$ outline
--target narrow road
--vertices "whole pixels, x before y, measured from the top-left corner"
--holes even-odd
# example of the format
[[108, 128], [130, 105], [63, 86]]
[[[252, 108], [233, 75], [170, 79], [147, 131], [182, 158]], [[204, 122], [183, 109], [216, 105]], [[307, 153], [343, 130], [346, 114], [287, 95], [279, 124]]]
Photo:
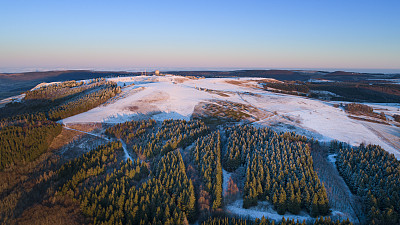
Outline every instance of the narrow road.
[[104, 136], [92, 133], [79, 130], [68, 127], [64, 124], [64, 128], [70, 130], [72, 130], [83, 133], [97, 137], [104, 139], [108, 141], [110, 141], [110, 139]]
[[[63, 124], [65, 129], [72, 130], [83, 133], [94, 136], [100, 138], [101, 138], [107, 141], [111, 141], [113, 140], [106, 137], [103, 135], [101, 135], [89, 132], [79, 130], [68, 127], [67, 126], [66, 124]], [[128, 158], [132, 161], [133, 161], [131, 156], [130, 156], [125, 143], [122, 139], [118, 139], [118, 141], [120, 141], [122, 145], [123, 150], [125, 154], [125, 160], [129, 159]]]
[[131, 155], [130, 157], [128, 150], [127, 152], [127, 148], [125, 142], [121, 139], [118, 140], [122, 143], [122, 145], [125, 155], [125, 160], [129, 159], [128, 158], [133, 162]]

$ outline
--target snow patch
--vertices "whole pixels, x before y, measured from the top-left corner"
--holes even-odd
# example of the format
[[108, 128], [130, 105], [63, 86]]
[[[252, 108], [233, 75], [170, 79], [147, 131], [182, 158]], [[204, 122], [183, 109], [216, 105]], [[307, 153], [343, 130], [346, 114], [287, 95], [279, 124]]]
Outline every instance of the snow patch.
[[0, 108], [4, 106], [9, 103], [20, 102], [25, 98], [26, 94], [22, 94], [20, 95], [14, 96], [0, 100]]
[[122, 139], [119, 139], [120, 143], [121, 141], [122, 146], [125, 156], [125, 160], [126, 160], [130, 159], [133, 163], [133, 161], [130, 155], [129, 154], [128, 150], [127, 152], [127, 147], [125, 143]]
[[336, 160], [337, 154], [330, 154], [332, 155], [328, 155], [328, 161], [334, 164], [335, 164]]
[[301, 222], [304, 220], [315, 220], [311, 217], [306, 213], [302, 211], [299, 215], [294, 215], [289, 213], [283, 214], [285, 215], [280, 215], [274, 210], [272, 205], [268, 202], [264, 201], [261, 202], [259, 201], [257, 206], [251, 207], [248, 209], [246, 209], [242, 207], [243, 203], [243, 200], [238, 200], [226, 206], [226, 209], [233, 214], [238, 215], [242, 217], [249, 217], [254, 220], [254, 219], [263, 217], [271, 219], [277, 221], [277, 222], [282, 220], [282, 217], [285, 217], [285, 219], [291, 219], [298, 220]]
[[230, 173], [224, 169], [222, 170], [223, 172], [223, 185], [222, 183], [223, 189], [223, 194], [225, 197], [226, 192], [228, 189], [229, 180], [231, 176], [232, 173]]

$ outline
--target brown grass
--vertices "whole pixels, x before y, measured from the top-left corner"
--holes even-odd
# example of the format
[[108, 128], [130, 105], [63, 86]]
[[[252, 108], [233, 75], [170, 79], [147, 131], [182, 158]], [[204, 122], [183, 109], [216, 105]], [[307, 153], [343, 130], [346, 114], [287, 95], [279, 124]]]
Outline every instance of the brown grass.
[[182, 78], [176, 78], [173, 80], [177, 83], [185, 83], [183, 82], [190, 80], [184, 77], [180, 77]]
[[204, 118], [208, 117], [213, 118], [219, 118], [225, 120], [237, 121], [245, 120], [250, 121], [254, 121], [258, 120], [258, 116], [254, 116], [254, 112], [255, 114], [259, 110], [249, 105], [227, 101], [216, 100], [211, 102], [203, 102], [196, 105], [192, 118]]
[[55, 225], [68, 224], [72, 225], [79, 224], [86, 224], [87, 222], [82, 214], [78, 203], [67, 196], [59, 198], [53, 202], [51, 201], [46, 201], [41, 204], [36, 204], [31, 207], [24, 212], [21, 217], [14, 221], [16, 222], [14, 223], [23, 225], [25, 224], [29, 225], [31, 224], [44, 225], [48, 224], [51, 225]]
[[206, 89], [206, 92], [213, 93], [211, 94], [216, 94], [222, 97], [229, 97], [231, 96], [227, 94], [227, 92], [220, 91], [216, 90]]
[[78, 130], [82, 131], [89, 132], [93, 131], [97, 129], [101, 129], [102, 128], [102, 124], [100, 123], [78, 123], [74, 124], [68, 124], [68, 127]]
[[231, 80], [227, 80], [224, 82], [231, 84], [240, 86], [238, 85], [240, 85], [244, 82], [243, 81]]
[[378, 120], [370, 119], [359, 117], [348, 115], [349, 118], [358, 120], [363, 121], [371, 122], [381, 124], [390, 125], [389, 123], [385, 122], [382, 120]]
[[57, 150], [66, 145], [70, 143], [74, 140], [78, 138], [83, 135], [83, 133], [76, 131], [63, 128], [62, 132], [55, 138], [49, 147], [50, 150]]

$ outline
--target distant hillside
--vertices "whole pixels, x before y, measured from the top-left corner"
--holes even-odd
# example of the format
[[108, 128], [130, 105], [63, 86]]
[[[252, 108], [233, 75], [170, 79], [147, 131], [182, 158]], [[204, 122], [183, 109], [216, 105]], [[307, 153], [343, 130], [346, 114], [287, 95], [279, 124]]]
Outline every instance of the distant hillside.
[[132, 73], [121, 71], [123, 72], [117, 71], [119, 72], [113, 71], [101, 71], [79, 70], [67, 70], [63, 71], [53, 71], [35, 72], [13, 73], [0, 73], [0, 79], [2, 80], [25, 81], [29, 81], [38, 80], [50, 82], [53, 81], [59, 81], [67, 79], [89, 79], [99, 77], [109, 76], [111, 75], [118, 76], [131, 75]]
[[[399, 74], [386, 75], [384, 74], [358, 73], [341, 71], [329, 72], [323, 71], [291, 70], [239, 70], [235, 71], [162, 71], [166, 73], [184, 76], [201, 76], [209, 78], [218, 77], [257, 77], [272, 78], [283, 81], [307, 81], [310, 79], [317, 79], [337, 81], [350, 81], [355, 82], [364, 81], [370, 79], [394, 79], [399, 77]], [[17, 95], [34, 87], [39, 83], [46, 82], [89, 79], [102, 77], [119, 76], [125, 76], [140, 75], [140, 72], [110, 71], [71, 70], [67, 70], [63, 71], [28, 72], [20, 73], [0, 73], [0, 99], [2, 99]], [[154, 75], [150, 71], [149, 75]]]
[[34, 87], [38, 84], [44, 82], [64, 81], [69, 80], [77, 80], [97, 78], [101, 77], [114, 76], [123, 76], [139, 74], [139, 73], [118, 72], [100, 71], [78, 70], [68, 70], [64, 71], [54, 71], [36, 72], [14, 73], [0, 73], [0, 99], [2, 99], [16, 95], [17, 95]]
[[185, 76], [193, 76], [216, 77], [255, 77], [272, 78], [283, 81], [307, 81], [310, 79], [319, 79], [337, 81], [364, 81], [370, 79], [393, 79], [398, 77], [398, 74], [367, 73], [361, 73], [340, 71], [330, 72], [323, 71], [291, 70], [238, 70], [236, 71], [170, 71], [166, 73], [168, 73]]
[[240, 70], [236, 71], [169, 71], [168, 73], [185, 76], [193, 76], [216, 77], [257, 77], [274, 78], [278, 80], [294, 80], [305, 81], [311, 78], [309, 74], [303, 73], [295, 71], [285, 70]]

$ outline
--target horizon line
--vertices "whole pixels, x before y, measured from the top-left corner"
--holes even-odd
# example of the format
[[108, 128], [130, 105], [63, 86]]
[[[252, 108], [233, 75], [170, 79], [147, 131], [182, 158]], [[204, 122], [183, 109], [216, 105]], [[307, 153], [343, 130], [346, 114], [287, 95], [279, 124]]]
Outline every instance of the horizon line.
[[0, 68], [0, 73], [12, 74], [15, 73], [43, 72], [60, 71], [77, 71], [81, 70], [97, 72], [143, 72], [146, 70], [149, 72], [153, 71], [158, 70], [162, 72], [170, 72], [197, 71], [222, 71], [220, 72], [228, 71], [251, 70], [278, 70], [301, 71], [318, 71], [329, 72], [342, 71], [346, 72], [369, 73], [396, 74], [400, 73], [400, 68], [333, 68], [317, 68], [277, 67], [278, 68], [270, 67], [160, 67], [151, 66], [147, 67], [127, 67], [105, 68], [97, 67], [99, 68], [91, 67], [74, 68], [58, 67], [32, 67], [16, 68], [10, 67]]

